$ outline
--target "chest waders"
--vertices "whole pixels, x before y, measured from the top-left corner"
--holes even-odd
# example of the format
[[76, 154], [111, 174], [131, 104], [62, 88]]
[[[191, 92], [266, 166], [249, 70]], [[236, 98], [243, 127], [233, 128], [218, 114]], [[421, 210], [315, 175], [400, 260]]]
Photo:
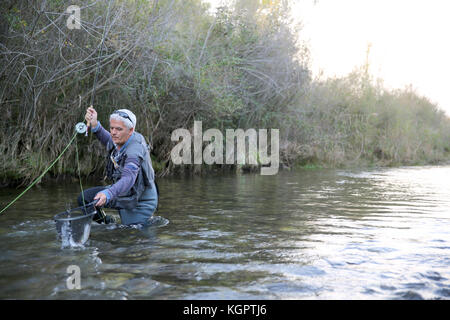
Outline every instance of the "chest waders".
[[[109, 180], [115, 183], [121, 178], [124, 168], [126, 160], [129, 157], [137, 158], [140, 163], [140, 168], [134, 184], [131, 189], [127, 192], [119, 195], [116, 199], [112, 199], [108, 206], [113, 208], [122, 209], [134, 209], [137, 205], [142, 195], [146, 188], [152, 188], [152, 180], [154, 180], [154, 173], [151, 164], [150, 152], [149, 147], [144, 138], [141, 134], [135, 132], [125, 149], [118, 152], [112, 143], [108, 143], [107, 148], [108, 152], [106, 168], [106, 173]], [[155, 182], [158, 196], [159, 196], [159, 192]]]

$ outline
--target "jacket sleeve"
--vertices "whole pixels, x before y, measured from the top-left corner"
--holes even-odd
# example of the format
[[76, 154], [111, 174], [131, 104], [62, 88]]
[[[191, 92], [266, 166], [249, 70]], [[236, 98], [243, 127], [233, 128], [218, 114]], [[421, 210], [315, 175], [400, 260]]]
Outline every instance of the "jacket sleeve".
[[111, 142], [112, 144], [112, 139], [110, 133], [105, 129], [104, 129], [100, 123], [100, 121], [98, 121], [98, 123], [96, 127], [94, 128], [92, 128], [92, 132], [95, 134], [97, 139], [105, 146], [107, 146], [108, 142]]
[[118, 196], [127, 194], [131, 189], [135, 183], [138, 174], [140, 169], [140, 162], [138, 158], [132, 157], [128, 157], [125, 161], [124, 167], [121, 176], [121, 178], [108, 189], [102, 191], [107, 196], [107, 202], [118, 197]]

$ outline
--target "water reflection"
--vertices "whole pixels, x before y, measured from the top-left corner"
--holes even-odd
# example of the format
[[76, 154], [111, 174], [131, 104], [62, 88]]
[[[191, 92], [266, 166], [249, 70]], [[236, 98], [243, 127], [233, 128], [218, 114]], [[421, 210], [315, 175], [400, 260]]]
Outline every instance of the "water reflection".
[[[90, 239], [83, 250], [62, 250], [56, 240], [52, 216], [66, 206], [78, 193], [77, 186], [67, 185], [34, 189], [1, 217], [0, 236], [1, 263], [0, 298], [46, 298], [181, 299], [429, 299], [450, 297], [450, 239], [449, 235], [450, 189], [450, 167], [408, 167], [395, 169], [353, 170], [306, 170], [294, 172], [281, 172], [275, 176], [246, 175], [163, 179], [160, 183], [161, 198], [159, 215], [171, 222], [138, 229], [93, 224]], [[82, 290], [70, 291], [65, 287], [66, 269], [69, 264], [79, 264], [82, 271]], [[13, 191], [6, 190], [0, 194], [0, 202], [6, 203]]]

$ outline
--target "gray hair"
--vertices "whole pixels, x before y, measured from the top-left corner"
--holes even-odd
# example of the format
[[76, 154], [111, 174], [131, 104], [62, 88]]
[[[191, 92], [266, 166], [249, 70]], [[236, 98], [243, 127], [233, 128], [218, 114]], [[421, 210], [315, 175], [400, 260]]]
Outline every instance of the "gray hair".
[[[136, 124], [136, 117], [133, 112], [127, 109], [121, 109], [113, 112], [110, 116], [110, 122], [113, 118], [113, 120], [122, 121], [124, 124], [128, 129], [135, 128]], [[123, 112], [126, 116], [124, 118], [122, 115]]]
[[117, 114], [111, 114], [110, 117], [110, 121], [113, 120], [122, 121], [127, 128], [129, 129], [134, 128], [134, 126], [130, 120], [124, 118]]

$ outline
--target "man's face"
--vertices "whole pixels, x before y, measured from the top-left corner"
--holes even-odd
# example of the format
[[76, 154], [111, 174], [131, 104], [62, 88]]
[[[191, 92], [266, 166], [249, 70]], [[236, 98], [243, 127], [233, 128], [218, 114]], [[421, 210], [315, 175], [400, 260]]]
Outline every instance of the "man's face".
[[133, 132], [135, 128], [128, 129], [123, 122], [123, 121], [112, 119], [110, 121], [110, 131], [113, 142], [120, 147], [124, 145]]

